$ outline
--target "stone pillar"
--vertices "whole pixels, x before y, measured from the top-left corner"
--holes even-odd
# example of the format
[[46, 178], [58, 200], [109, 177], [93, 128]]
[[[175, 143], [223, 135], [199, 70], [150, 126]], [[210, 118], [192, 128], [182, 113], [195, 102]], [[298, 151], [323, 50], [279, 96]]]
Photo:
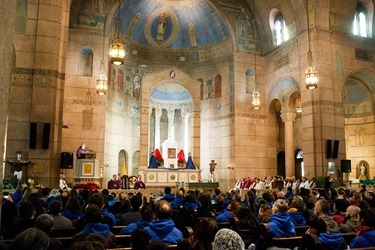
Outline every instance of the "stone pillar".
[[161, 146], [160, 141], [160, 121], [162, 113], [162, 110], [160, 108], [156, 108], [155, 111], [155, 147], [153, 148], [161, 150], [160, 149]]
[[183, 111], [182, 113], [183, 125], [183, 148], [185, 153], [185, 157], [187, 158], [189, 151], [189, 121], [190, 115], [191, 113], [187, 111]]
[[[7, 120], [9, 97], [9, 89], [11, 78], [11, 71], [14, 63], [13, 56], [13, 35], [2, 35], [0, 38], [0, 54], [2, 59], [0, 61], [0, 75], [2, 80], [0, 83], [0, 126], [0, 141], [3, 143], [0, 143], [0, 150], [1, 160], [2, 164], [0, 164], [0, 180], [4, 179], [4, 168], [5, 164], [4, 162], [5, 158], [3, 158], [5, 150], [4, 142], [6, 138], [8, 119]], [[16, 1], [0, 0], [0, 6], [8, 6], [0, 9], [0, 17], [1, 23], [6, 24], [0, 26], [1, 34], [12, 34], [13, 30], [13, 24], [15, 17]], [[2, 180], [0, 183], [0, 188], [2, 191]]]
[[285, 173], [286, 177], [294, 176], [295, 174], [295, 167], [294, 146], [294, 140], [293, 123], [295, 120], [296, 115], [294, 110], [287, 110], [283, 111], [282, 109], [281, 113], [281, 117], [283, 122], [284, 122], [285, 136], [285, 163], [286, 169]]
[[170, 139], [174, 141], [174, 109], [172, 108], [171, 107], [168, 111], [168, 139]]
[[148, 122], [149, 120], [148, 125], [148, 139], [147, 152], [150, 153], [151, 143], [151, 136], [150, 138], [151, 132], [151, 128], [150, 123], [151, 125], [152, 110], [154, 109], [150, 108], [149, 107]]

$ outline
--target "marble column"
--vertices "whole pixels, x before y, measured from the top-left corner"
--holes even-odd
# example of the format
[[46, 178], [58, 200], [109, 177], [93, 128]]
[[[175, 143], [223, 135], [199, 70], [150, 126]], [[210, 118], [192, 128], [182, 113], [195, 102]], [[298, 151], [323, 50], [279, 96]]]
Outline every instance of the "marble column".
[[295, 176], [295, 167], [294, 146], [294, 140], [293, 123], [295, 120], [296, 114], [294, 110], [287, 110], [283, 111], [282, 109], [281, 113], [281, 117], [283, 122], [284, 122], [285, 142], [285, 167], [286, 165], [285, 177]]
[[160, 119], [162, 114], [162, 110], [160, 108], [156, 108], [155, 111], [155, 147], [153, 148], [158, 149], [160, 149], [161, 146], [160, 141]]
[[189, 121], [190, 115], [191, 113], [187, 111], [183, 111], [182, 113], [183, 125], [183, 148], [185, 153], [185, 157], [187, 158], [189, 151]]
[[168, 111], [168, 139], [170, 139], [174, 141], [174, 109], [170, 108]]

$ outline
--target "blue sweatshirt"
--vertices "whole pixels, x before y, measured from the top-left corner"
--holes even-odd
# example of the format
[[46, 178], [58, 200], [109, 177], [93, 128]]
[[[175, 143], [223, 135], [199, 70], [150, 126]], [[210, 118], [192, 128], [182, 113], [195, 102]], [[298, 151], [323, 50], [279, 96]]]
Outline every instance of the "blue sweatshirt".
[[306, 226], [306, 221], [302, 213], [303, 212], [288, 212], [287, 214], [289, 215], [295, 227], [296, 226]]
[[278, 213], [270, 216], [270, 220], [268, 224], [271, 230], [275, 237], [284, 237], [295, 236], [296, 234], [294, 227], [294, 225], [290, 218], [289, 214], [285, 214]]
[[161, 220], [154, 220], [149, 223], [149, 226], [145, 227], [145, 230], [150, 234], [151, 240], [160, 240], [169, 245], [177, 244], [179, 242], [183, 239], [183, 235], [182, 235], [181, 231], [176, 228], [175, 227], [173, 220], [169, 219], [165, 219]]
[[224, 212], [221, 213], [215, 218], [217, 222], [229, 222], [232, 217], [233, 219], [234, 215], [234, 214], [226, 209], [225, 208]]
[[83, 232], [87, 235], [91, 233], [97, 233], [102, 235], [105, 237], [107, 237], [108, 236], [110, 232], [109, 227], [107, 224], [97, 223], [87, 223], [84, 228]]
[[321, 233], [318, 237], [319, 240], [321, 241], [325, 248], [332, 250], [338, 250], [342, 249], [343, 245], [345, 244], [342, 235], [339, 233]]
[[138, 222], [132, 223], [124, 227], [120, 230], [119, 234], [130, 234], [132, 233], [139, 228], [144, 228], [148, 226], [149, 224], [149, 222], [145, 221], [139, 219], [139, 220], [136, 221]]
[[350, 244], [350, 248], [359, 248], [374, 247], [375, 245], [375, 230], [371, 230], [369, 231], [368, 231], [361, 233], [361, 235], [353, 239]]

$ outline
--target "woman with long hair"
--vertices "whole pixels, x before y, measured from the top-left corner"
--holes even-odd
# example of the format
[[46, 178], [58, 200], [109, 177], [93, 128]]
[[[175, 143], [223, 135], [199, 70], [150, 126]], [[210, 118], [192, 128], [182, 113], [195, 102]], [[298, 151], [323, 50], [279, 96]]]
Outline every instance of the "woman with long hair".
[[205, 218], [200, 221], [197, 224], [194, 229], [194, 231], [193, 235], [186, 239], [185, 239], [178, 244], [178, 249], [185, 250], [199, 250], [203, 249], [208, 250], [212, 250], [212, 243], [214, 240], [215, 235], [219, 229], [217, 222], [214, 219], [210, 218]]

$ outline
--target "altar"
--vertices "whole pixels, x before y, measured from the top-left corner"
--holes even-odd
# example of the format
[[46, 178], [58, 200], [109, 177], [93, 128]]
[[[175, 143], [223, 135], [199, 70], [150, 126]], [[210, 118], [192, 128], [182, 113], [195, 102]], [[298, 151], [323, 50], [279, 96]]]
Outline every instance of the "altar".
[[175, 168], [171, 169], [167, 168], [159, 168], [157, 169], [148, 169], [144, 170], [146, 186], [176, 186], [176, 183], [179, 182], [198, 183], [199, 169], [181, 169]]

